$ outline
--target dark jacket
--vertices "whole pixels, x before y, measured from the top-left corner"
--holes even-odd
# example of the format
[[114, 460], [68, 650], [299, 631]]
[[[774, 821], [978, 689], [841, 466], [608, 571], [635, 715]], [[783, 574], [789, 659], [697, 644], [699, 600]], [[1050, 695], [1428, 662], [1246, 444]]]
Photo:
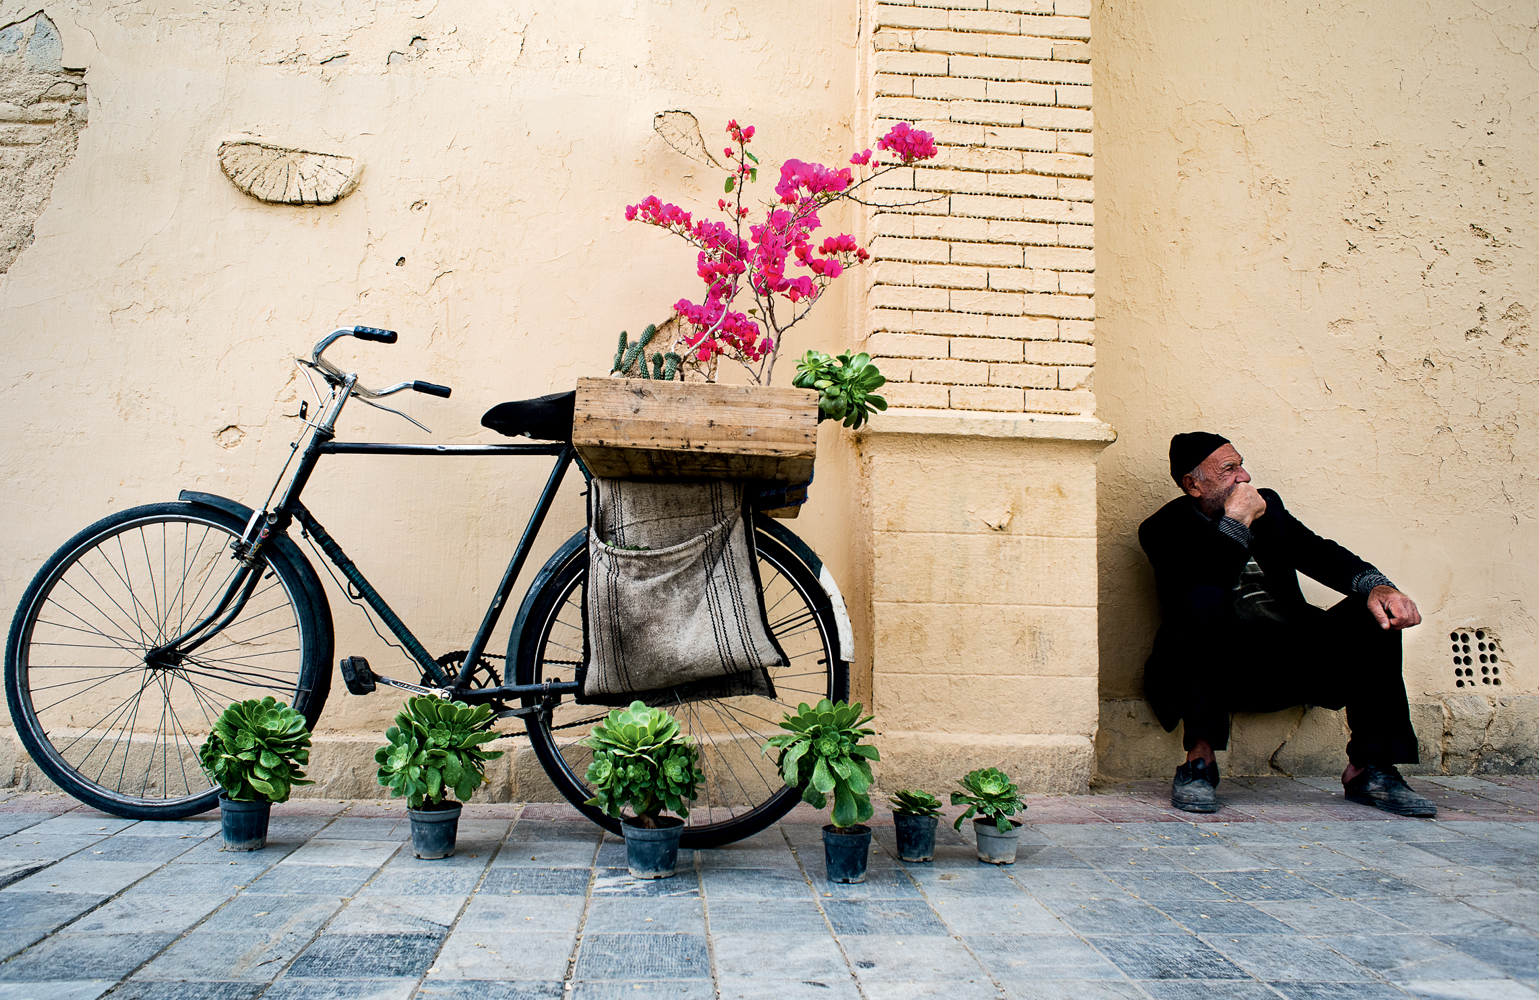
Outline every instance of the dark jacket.
[[1211, 643], [1233, 633], [1238, 622], [1233, 609], [1232, 590], [1251, 555], [1266, 575], [1267, 589], [1285, 615], [1302, 617], [1307, 606], [1298, 583], [1298, 572], [1345, 594], [1354, 593], [1354, 583], [1365, 593], [1367, 584], [1386, 582], [1375, 568], [1340, 545], [1313, 533], [1287, 511], [1276, 491], [1260, 489], [1268, 510], [1251, 524], [1249, 548], [1219, 529], [1220, 520], [1208, 519], [1190, 498], [1183, 495], [1167, 504], [1140, 525], [1139, 540], [1153, 566], [1164, 618], [1145, 668], [1145, 694], [1165, 730], [1173, 730], [1180, 719], [1189, 681], [1183, 665], [1193, 655], [1211, 655]]

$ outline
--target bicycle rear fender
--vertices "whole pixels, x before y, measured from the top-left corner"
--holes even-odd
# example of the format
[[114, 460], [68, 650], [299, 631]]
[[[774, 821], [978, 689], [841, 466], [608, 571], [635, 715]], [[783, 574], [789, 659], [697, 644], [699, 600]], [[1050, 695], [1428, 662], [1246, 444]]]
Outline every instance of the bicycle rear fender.
[[[834, 578], [822, 561], [805, 542], [778, 521], [761, 515], [755, 515], [754, 525], [784, 545], [812, 571], [829, 600], [835, 620], [839, 659], [846, 663], [852, 662], [853, 644], [853, 631], [845, 602]], [[586, 545], [587, 530], [583, 529], [574, 534], [549, 558], [527, 590], [511, 629], [507, 655], [510, 662], [515, 662], [521, 646], [523, 629], [536, 596], [549, 578], [579, 550]]]
[[[324, 616], [324, 622], [329, 633], [333, 626], [333, 618], [326, 593], [312, 566], [298, 545], [285, 532], [272, 537], [271, 542], [301, 573], [309, 596], [313, 604]], [[179, 501], [194, 505], [218, 510], [236, 517], [248, 525], [256, 512], [242, 503], [216, 495], [183, 489], [178, 496]], [[331, 657], [329, 652], [326, 657], [329, 662]]]

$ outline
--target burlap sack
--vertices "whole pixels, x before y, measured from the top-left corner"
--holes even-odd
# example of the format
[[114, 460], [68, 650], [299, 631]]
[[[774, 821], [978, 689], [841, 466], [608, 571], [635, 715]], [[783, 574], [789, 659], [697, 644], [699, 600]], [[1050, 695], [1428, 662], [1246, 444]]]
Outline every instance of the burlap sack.
[[590, 483], [589, 572], [585, 604], [586, 665], [583, 700], [624, 705], [634, 698], [688, 699], [750, 694], [774, 697], [768, 669], [786, 665], [786, 656], [769, 633], [742, 484], [726, 480], [700, 483], [651, 483], [597, 478]]

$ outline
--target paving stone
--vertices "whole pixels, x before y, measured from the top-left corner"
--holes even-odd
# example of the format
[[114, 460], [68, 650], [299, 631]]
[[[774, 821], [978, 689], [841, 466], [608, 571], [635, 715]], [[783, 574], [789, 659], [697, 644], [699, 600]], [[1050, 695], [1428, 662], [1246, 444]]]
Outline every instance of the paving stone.
[[516, 893], [530, 895], [565, 895], [586, 896], [592, 873], [588, 868], [495, 868], [486, 874], [478, 894], [496, 895]]
[[1435, 939], [1492, 966], [1517, 979], [1539, 979], [1539, 937], [1520, 930], [1514, 929], [1503, 933], [1460, 935], [1434, 935]]
[[368, 895], [353, 898], [326, 926], [329, 933], [392, 933], [446, 935], [465, 902], [464, 895], [441, 896], [425, 895], [394, 896]]
[[52, 818], [51, 814], [44, 813], [12, 812], [8, 813], [0, 812], [0, 838], [8, 837], [12, 834], [44, 822]]
[[930, 895], [930, 904], [952, 932], [965, 935], [983, 934], [1028, 933], [1046, 934], [1067, 932], [1069, 927], [1039, 902], [1021, 893], [1017, 898], [981, 899], [965, 897], [949, 897], [939, 893]]
[[1468, 838], [1463, 841], [1413, 842], [1412, 846], [1453, 863], [1465, 865], [1523, 867], [1532, 863], [1531, 857], [1519, 851], [1482, 839]]
[[948, 929], [922, 899], [909, 900], [824, 900], [823, 908], [835, 932], [840, 935], [946, 935]]
[[1392, 981], [1423, 980], [1480, 980], [1505, 978], [1502, 972], [1478, 960], [1440, 943], [1424, 934], [1366, 935], [1334, 935], [1327, 940], [1330, 947], [1353, 961]]
[[1446, 896], [1470, 896], [1486, 894], [1504, 894], [1514, 891], [1513, 880], [1494, 877], [1493, 872], [1472, 867], [1451, 866], [1444, 868], [1408, 868], [1395, 873], [1402, 879], [1435, 894]]
[[26, 862], [52, 862], [89, 848], [105, 839], [108, 835], [104, 833], [71, 836], [37, 834], [33, 829], [0, 839], [0, 862], [11, 864]]
[[1222, 832], [1228, 827], [1211, 824], [1201, 824], [1182, 822], [1163, 823], [1130, 823], [1118, 824], [1120, 830], [1141, 843], [1153, 846], [1174, 846], [1179, 845], [1212, 846], [1224, 845], [1228, 842]]
[[1532, 932], [1539, 931], [1539, 894], [1511, 894], [1513, 895], [1475, 897], [1467, 903], [1440, 898], [1418, 901], [1434, 914], [1433, 907], [1448, 907], [1449, 922], [1438, 924], [1421, 921], [1415, 926], [1434, 927], [1440, 932], [1473, 933], [1494, 928], [1490, 926], [1469, 925], [1461, 923], [1461, 919], [1473, 922], [1477, 918], [1473, 915], [1462, 917], [1463, 912], [1471, 910], [1483, 917], [1490, 916], [1519, 925]]
[[227, 931], [207, 932], [200, 929], [183, 937], [163, 954], [137, 973], [135, 979], [170, 981], [195, 980], [205, 981], [218, 980], [265, 981], [277, 976], [288, 961], [308, 944], [312, 931], [301, 934], [270, 933], [258, 931]]
[[410, 824], [403, 807], [398, 815], [390, 817], [358, 818], [347, 816], [338, 817], [325, 826], [318, 834], [318, 839], [330, 840], [385, 841], [404, 841], [410, 839]]
[[828, 926], [817, 904], [809, 897], [805, 899], [725, 900], [710, 898], [707, 903], [711, 933], [761, 932], [770, 927], [784, 933], [828, 933]]
[[1266, 982], [1298, 981], [1354, 982], [1372, 980], [1372, 976], [1361, 966], [1341, 957], [1319, 940], [1301, 935], [1245, 935], [1226, 933], [1208, 933], [1201, 936], [1203, 942], [1220, 952], [1247, 972]]
[[102, 981], [52, 981], [22, 984], [0, 983], [0, 1000], [95, 1000], [114, 986], [114, 980]]
[[1386, 984], [1370, 982], [1335, 983], [1323, 982], [1280, 982], [1269, 984], [1288, 1000], [1404, 1000], [1405, 994], [1397, 988]]
[[1101, 872], [1089, 868], [1076, 871], [1019, 871], [1013, 874], [1017, 885], [1038, 899], [1067, 898], [1116, 895], [1122, 888]]
[[1157, 981], [1141, 982], [1137, 984], [1153, 1000], [1277, 1000], [1277, 994], [1265, 985], [1255, 982], [1202, 980], [1198, 981]]
[[1539, 1000], [1539, 989], [1509, 979], [1468, 982], [1464, 981], [1410, 981], [1398, 984], [1413, 996], [1430, 1000]]
[[418, 933], [382, 933], [360, 934], [334, 933], [328, 931], [320, 936], [294, 960], [287, 972], [289, 978], [366, 978], [419, 977], [426, 973], [443, 940], [443, 935]]
[[849, 972], [838, 944], [829, 934], [788, 934], [768, 932], [756, 934], [713, 934], [713, 950], [717, 974], [723, 980], [748, 977], [779, 980], [808, 979], [824, 981], [848, 978]]
[[[428, 979], [416, 995], [423, 1000], [560, 1000], [564, 996], [573, 998], [584, 997], [589, 994], [576, 992], [564, 993], [562, 981], [544, 982], [519, 982]], [[714, 1000], [714, 997], [701, 996], [698, 1000]], [[633, 995], [625, 1000], [637, 1000]]]
[[1331, 898], [1329, 894], [1309, 881], [1281, 870], [1256, 872], [1212, 873], [1207, 877], [1221, 889], [1242, 900], [1270, 900]]
[[153, 862], [111, 862], [96, 860], [82, 860], [77, 856], [66, 859], [12, 884], [0, 892], [45, 892], [114, 894], [153, 872], [159, 865]]
[[575, 942], [573, 934], [513, 932], [495, 930], [456, 928], [444, 944], [433, 967], [429, 971], [428, 983], [436, 979], [455, 979], [517, 981], [560, 981], [564, 979]]
[[179, 859], [175, 863], [164, 866], [128, 890], [128, 895], [205, 895], [228, 897], [252, 884], [268, 869], [266, 865], [228, 864], [223, 865], [203, 864], [185, 864]]
[[626, 868], [597, 868], [595, 872], [591, 891], [595, 898], [618, 896], [663, 898], [698, 897], [700, 890], [700, 882], [698, 874], [692, 870], [681, 869], [672, 877], [660, 879], [639, 879], [631, 876]]
[[[1027, 983], [1005, 983], [1006, 995], [1015, 1000], [1146, 1000], [1145, 995], [1137, 986], [1129, 982], [1102, 980], [1082, 980], [1078, 981], [1039, 981]], [[1203, 981], [1202, 986], [1218, 986], [1229, 985], [1212, 981]], [[1276, 994], [1268, 994], [1265, 1000], [1277, 1000]]]
[[1446, 866], [1446, 859], [1410, 844], [1393, 841], [1367, 843], [1349, 843], [1333, 845], [1334, 852], [1357, 860], [1366, 867], [1384, 870], [1400, 870], [1408, 868]]
[[[600, 898], [596, 896], [590, 903], [586, 919], [583, 924], [584, 932], [641, 933], [688, 933], [701, 934], [705, 932], [704, 902], [697, 898]], [[781, 933], [782, 928], [761, 919], [760, 930]]]
[[1250, 978], [1248, 974], [1195, 936], [1188, 934], [1149, 934], [1138, 936], [1094, 936], [1086, 939], [1130, 978], [1138, 980], [1191, 979], [1242, 980]]
[[920, 885], [926, 893], [942, 893], [952, 897], [964, 897], [1010, 899], [1021, 895], [1023, 891], [1013, 872], [991, 865], [977, 865], [970, 869], [962, 870], [924, 870], [910, 867], [907, 872], [908, 878]]
[[931, 981], [893, 982], [873, 980], [862, 981], [861, 988], [869, 1000], [996, 1000], [1000, 995], [998, 987], [985, 977], [962, 981], [939, 980]]
[[360, 892], [362, 896], [382, 895], [391, 896], [414, 895], [451, 895], [468, 896], [476, 887], [481, 878], [482, 868], [451, 868], [437, 869], [399, 868], [387, 866]]
[[[456, 927], [460, 930], [514, 931], [523, 930], [535, 933], [566, 933], [574, 936], [583, 918], [585, 899], [581, 896], [563, 896], [523, 894], [502, 896], [477, 893], [469, 902]], [[625, 900], [626, 904], [634, 906], [639, 901]], [[651, 905], [657, 905], [668, 901], [650, 901]]]
[[723, 868], [704, 870], [700, 876], [704, 895], [710, 900], [729, 899], [808, 898], [812, 890], [798, 868]]
[[266, 984], [259, 982], [154, 982], [132, 981], [112, 992], [114, 1000], [205, 1000], [253, 1000], [264, 988]]
[[57, 836], [107, 836], [132, 826], [136, 821], [100, 815], [81, 814], [77, 812], [51, 818], [30, 828], [28, 832], [36, 835], [52, 837]]
[[280, 864], [274, 866], [249, 885], [246, 892], [250, 894], [349, 896], [355, 895], [374, 874], [374, 869], [356, 866], [325, 867], [314, 865], [296, 865]]
[[862, 983], [870, 981], [930, 981], [949, 978], [964, 982], [988, 979], [987, 975], [967, 949], [957, 939], [947, 936], [903, 935], [857, 935], [843, 938], [841, 942], [857, 977]]
[[177, 935], [191, 927], [223, 903], [226, 897], [203, 895], [165, 895], [130, 893], [113, 900], [79, 919], [68, 928], [70, 933], [115, 934], [148, 933], [166, 933]]
[[1047, 909], [1060, 918], [1074, 931], [1083, 934], [1173, 934], [1179, 930], [1164, 913], [1147, 902], [1124, 898], [1083, 899], [1051, 900], [1045, 902]]
[[[866, 880], [861, 883], [837, 883], [828, 881], [820, 864], [816, 871], [809, 871], [813, 879], [812, 889], [819, 897], [839, 899], [917, 899], [921, 897], [918, 888], [902, 869], [895, 869], [882, 871], [868, 870]], [[1001, 877], [1001, 881], [1008, 888], [1007, 877]]]
[[565, 995], [575, 1000], [637, 1000], [641, 998], [664, 996], [672, 1000], [716, 1000], [716, 991], [711, 980], [674, 980], [670, 981], [608, 982], [574, 983], [572, 991]]
[[201, 841], [176, 859], [177, 865], [228, 865], [268, 867], [282, 860], [303, 845], [302, 839], [279, 839], [270, 828], [265, 847], [259, 851], [241, 852], [225, 851], [222, 836]]
[[283, 860], [282, 865], [364, 866], [371, 869], [381, 866], [404, 845], [397, 841], [354, 840], [344, 839], [330, 840], [317, 837], [308, 841]]
[[1185, 871], [1185, 851], [1180, 849], [1140, 846], [1135, 845], [1128, 848], [1120, 847], [1076, 847], [1072, 849], [1074, 854], [1095, 867], [1104, 871]]
[[[763, 979], [727, 979], [720, 983], [720, 1000], [861, 1000], [861, 993], [847, 971], [838, 976], [821, 979], [810, 977], [786, 980]], [[682, 994], [694, 1000], [715, 1000], [715, 994], [702, 992], [697, 994]], [[619, 991], [603, 995], [604, 1000], [632, 1000]], [[577, 992], [573, 1000], [587, 1000], [588, 994]], [[866, 996], [873, 999], [875, 995], [868, 988]]]
[[410, 1000], [416, 991], [416, 978], [404, 979], [360, 980], [279, 979], [262, 995], [263, 999], [284, 1000]]
[[273, 935], [290, 934], [299, 935], [307, 939], [323, 926], [343, 904], [342, 898], [335, 896], [297, 896], [281, 899], [268, 895], [244, 894], [226, 905], [202, 924], [194, 934], [236, 932], [260, 932]]
[[1199, 934], [1212, 933], [1247, 934], [1287, 934], [1293, 932], [1291, 927], [1251, 904], [1237, 901], [1211, 901], [1201, 902], [1179, 901], [1158, 901], [1155, 905], [1168, 916], [1189, 931]]
[[636, 981], [640, 979], [709, 979], [711, 974], [705, 936], [697, 934], [632, 934], [596, 933], [585, 935], [576, 962], [574, 979], [586, 981]]
[[1309, 881], [1343, 898], [1358, 900], [1391, 898], [1395, 899], [1425, 894], [1425, 890], [1383, 871], [1373, 870], [1357, 870], [1323, 873], [1310, 873], [1307, 877]]
[[27, 928], [52, 929], [89, 911], [109, 897], [103, 895], [68, 893], [17, 892], [13, 893], [0, 893], [0, 931], [11, 932]]
[[21, 928], [7, 930], [5, 934], [0, 936], [0, 962], [20, 952], [41, 940], [48, 934], [48, 928]]
[[117, 979], [123, 977], [171, 943], [176, 935], [163, 933], [100, 935], [61, 934], [42, 941], [0, 967], [0, 982], [43, 982], [47, 981]]
[[742, 848], [737, 845], [728, 845], [723, 848], [694, 852], [702, 869], [717, 868], [762, 868], [795, 867], [796, 861], [788, 846], [782, 842], [779, 846]]
[[[1045, 839], [1056, 845], [1070, 847], [1132, 847], [1138, 844], [1139, 838], [1134, 832], [1119, 825], [1103, 824], [1057, 824], [1035, 828]], [[1136, 829], [1142, 831], [1145, 825], [1139, 824]]]
[[203, 841], [199, 839], [159, 836], [135, 836], [130, 833], [124, 833], [102, 840], [78, 853], [80, 858], [119, 862], [165, 862], [185, 853]]
[[219, 819], [207, 819], [195, 817], [181, 820], [161, 821], [146, 820], [138, 822], [124, 831], [125, 834], [137, 837], [164, 837], [192, 839], [200, 841], [207, 838], [220, 836], [222, 827]]

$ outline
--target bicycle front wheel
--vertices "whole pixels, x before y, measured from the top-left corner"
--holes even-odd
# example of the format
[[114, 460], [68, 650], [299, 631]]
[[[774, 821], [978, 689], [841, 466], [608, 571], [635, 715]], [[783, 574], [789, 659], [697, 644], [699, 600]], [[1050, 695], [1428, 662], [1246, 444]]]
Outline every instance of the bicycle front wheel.
[[109, 516], [76, 535], [47, 561], [27, 590], [13, 620], [6, 651], [5, 684], [11, 716], [32, 759], [61, 788], [95, 808], [127, 818], [171, 820], [216, 806], [218, 790], [199, 767], [197, 750], [224, 708], [232, 702], [271, 695], [292, 705], [313, 728], [329, 688], [330, 623], [321, 619], [308, 593], [304, 571], [273, 546], [257, 569], [262, 576], [240, 613], [223, 630], [174, 666], [147, 663], [146, 652], [176, 637], [211, 613], [243, 568], [230, 551], [245, 526], [231, 514], [180, 502], [141, 506]]
[[[801, 702], [848, 698], [848, 667], [840, 657], [835, 616], [829, 598], [810, 569], [787, 548], [764, 531], [755, 530], [759, 574], [770, 629], [787, 656], [787, 665], [770, 671], [775, 697], [745, 696], [683, 700], [661, 694], [648, 702], [669, 710], [698, 749], [705, 782], [685, 824], [681, 842], [685, 848], [711, 848], [758, 833], [786, 814], [800, 800], [799, 792], [783, 784], [772, 755], [762, 753], [766, 740], [780, 731], [778, 721]], [[555, 571], [537, 596], [525, 623], [516, 667], [519, 684], [573, 680], [584, 656], [582, 605], [588, 570], [586, 547], [578, 547]], [[584, 778], [593, 753], [582, 741], [612, 706], [578, 704], [566, 698], [550, 714], [536, 713], [525, 718], [532, 747], [559, 793], [586, 815], [612, 832], [619, 832], [619, 822], [583, 802], [593, 795]], [[526, 705], [539, 703], [537, 698], [525, 698]]]

